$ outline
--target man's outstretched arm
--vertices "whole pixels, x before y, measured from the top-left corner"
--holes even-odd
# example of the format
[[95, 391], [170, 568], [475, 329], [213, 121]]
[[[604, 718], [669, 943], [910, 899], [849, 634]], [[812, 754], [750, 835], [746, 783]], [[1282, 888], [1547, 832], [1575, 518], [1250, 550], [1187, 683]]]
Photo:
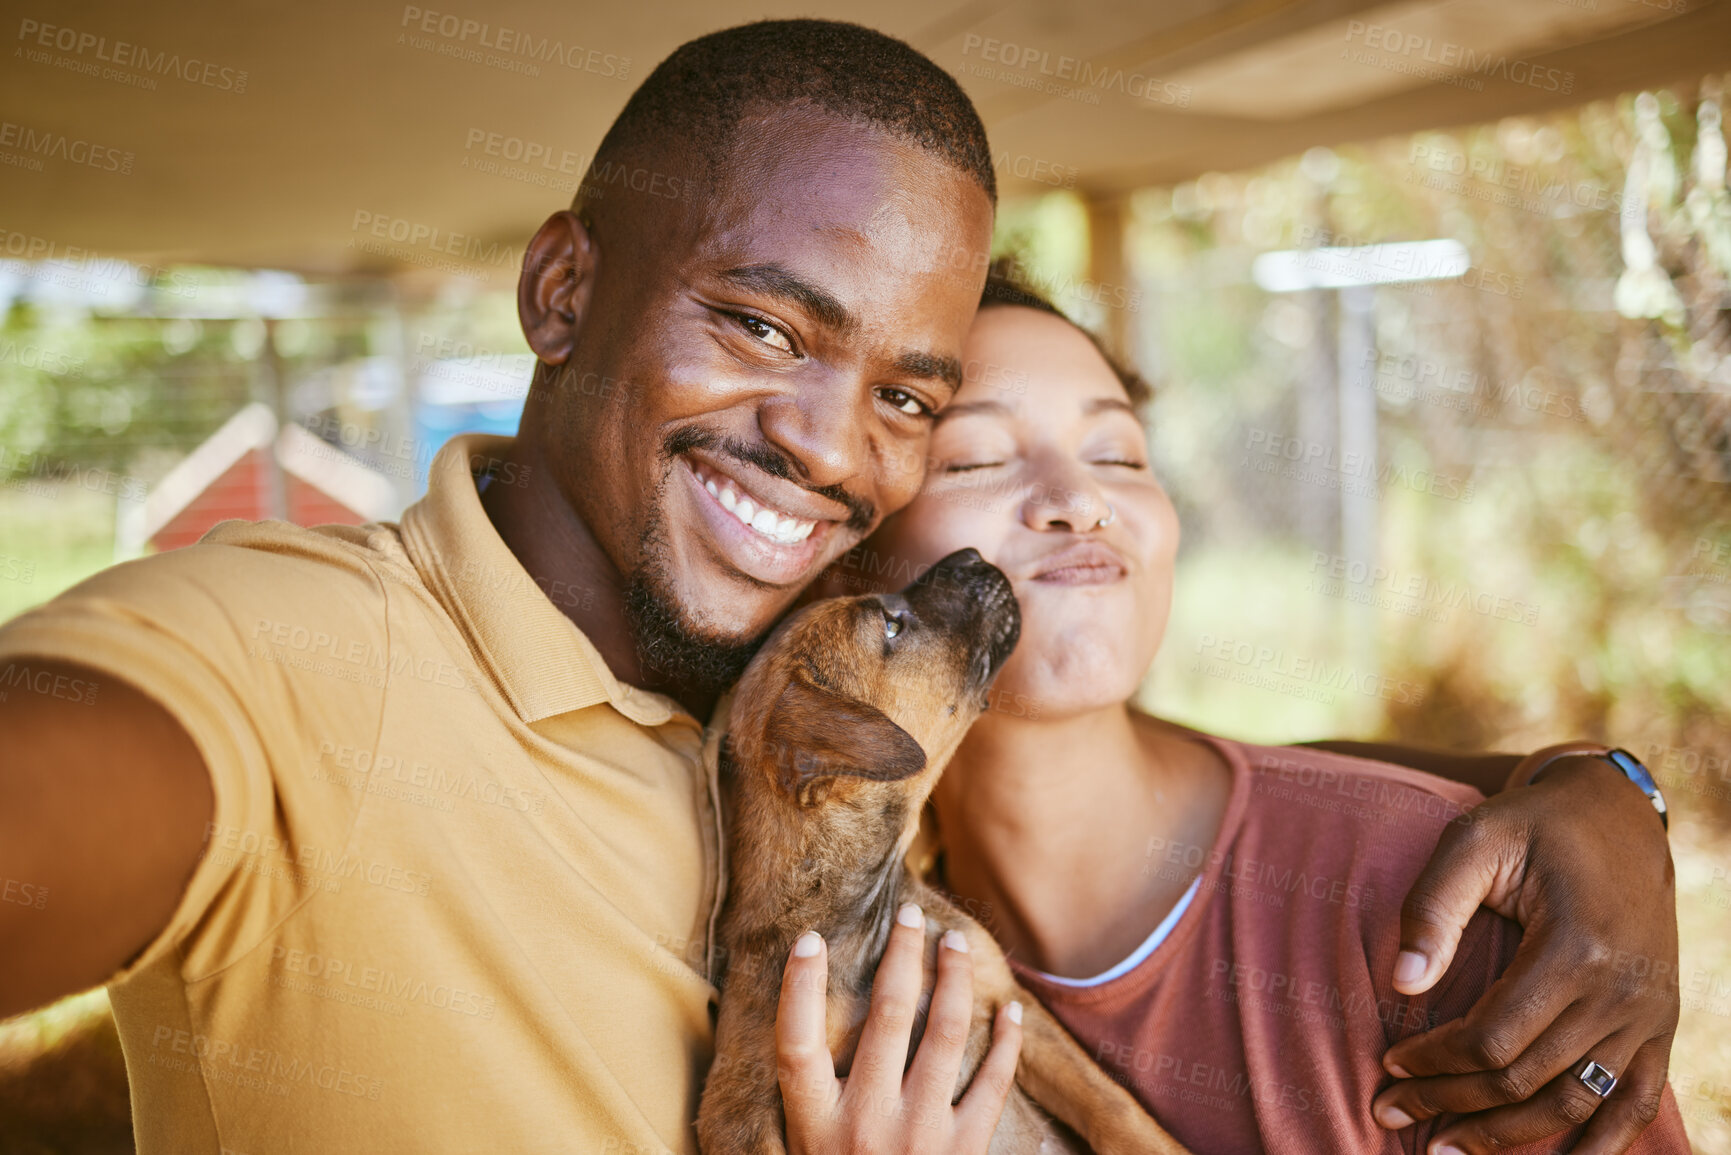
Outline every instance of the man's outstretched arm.
[[1474, 787], [1487, 797], [1500, 793], [1514, 767], [1521, 761], [1523, 755], [1494, 753], [1466, 754], [1384, 743], [1337, 740], [1308, 741], [1302, 745], [1335, 753], [1404, 766]]
[[133, 958], [167, 925], [204, 848], [203, 833], [214, 812], [213, 790], [201, 754], [181, 725], [149, 696], [110, 676], [77, 665], [31, 662], [32, 679], [49, 686], [94, 685], [93, 696], [11, 690], [0, 703], [0, 885], [14, 897], [0, 903], [0, 1019], [100, 983]]

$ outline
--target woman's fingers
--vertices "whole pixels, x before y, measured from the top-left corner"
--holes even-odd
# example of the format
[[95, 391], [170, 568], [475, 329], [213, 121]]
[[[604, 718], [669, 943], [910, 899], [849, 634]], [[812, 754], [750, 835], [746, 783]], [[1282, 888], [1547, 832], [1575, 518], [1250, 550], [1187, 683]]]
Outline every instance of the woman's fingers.
[[925, 918], [919, 906], [910, 902], [901, 906], [873, 982], [871, 1004], [847, 1080], [847, 1094], [876, 1100], [899, 1097], [912, 1029], [923, 987], [925, 936]]
[[926, 943], [925, 918], [917, 905], [907, 904], [899, 911], [874, 981], [872, 1000], [848, 1077], [838, 1081], [827, 1040], [827, 951], [820, 937], [810, 931], [796, 942], [784, 974], [776, 1027], [778, 1070], [785, 1111], [788, 1150], [795, 1153], [858, 1149], [937, 1155], [985, 1155], [1014, 1079], [1021, 1037], [1019, 1005], [1004, 1008], [998, 1015], [991, 1048], [959, 1108], [951, 1106], [972, 1019], [972, 967], [965, 937], [953, 930], [939, 947], [938, 973], [927, 1028], [914, 1064], [903, 1081], [908, 1044], [922, 992]]
[[993, 1025], [991, 1046], [957, 1109], [957, 1134], [970, 1149], [984, 1150], [996, 1129], [1015, 1078], [1022, 1039], [1022, 1004], [1013, 1000], [998, 1011]]
[[790, 1147], [800, 1149], [799, 1137], [823, 1129], [834, 1110], [840, 1090], [826, 1036], [827, 980], [827, 949], [822, 937], [810, 930], [796, 940], [785, 968], [775, 1028], [778, 1077], [782, 1094]]
[[972, 969], [966, 936], [960, 929], [951, 929], [942, 936], [938, 950], [937, 975], [925, 1028], [915, 1059], [903, 1084], [904, 1095], [925, 1110], [948, 1106], [955, 1101], [958, 1078], [973, 1018]]

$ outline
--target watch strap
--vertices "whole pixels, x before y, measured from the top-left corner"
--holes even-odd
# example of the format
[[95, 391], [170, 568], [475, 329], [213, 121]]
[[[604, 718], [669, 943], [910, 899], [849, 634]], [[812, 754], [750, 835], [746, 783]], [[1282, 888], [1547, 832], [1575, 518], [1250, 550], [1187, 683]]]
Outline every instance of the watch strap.
[[1608, 750], [1602, 757], [1620, 769], [1629, 780], [1642, 790], [1658, 814], [1664, 827], [1668, 830], [1668, 808], [1659, 787], [1644, 764], [1627, 750], [1619, 747]]
[[1660, 788], [1646, 767], [1631, 753], [1625, 749], [1587, 741], [1575, 741], [1553, 745], [1533, 752], [1519, 762], [1509, 776], [1505, 789], [1527, 785], [1551, 763], [1565, 757], [1586, 755], [1597, 758], [1612, 765], [1642, 791], [1657, 812], [1664, 827], [1668, 830], [1668, 810]]

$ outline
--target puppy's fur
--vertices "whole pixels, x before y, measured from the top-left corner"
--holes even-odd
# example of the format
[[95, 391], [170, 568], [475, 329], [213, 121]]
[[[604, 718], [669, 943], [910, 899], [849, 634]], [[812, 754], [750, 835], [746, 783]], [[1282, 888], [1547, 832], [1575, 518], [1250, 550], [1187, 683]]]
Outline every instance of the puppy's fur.
[[990, 1149], [995, 1155], [1086, 1150], [1144, 1155], [1183, 1152], [1129, 1094], [1103, 1073], [1058, 1022], [1018, 985], [991, 935], [903, 865], [923, 806], [946, 762], [985, 705], [986, 690], [1016, 641], [1020, 616], [1007, 579], [970, 549], [948, 557], [903, 594], [835, 599], [803, 609], [771, 638], [738, 683], [722, 768], [730, 852], [730, 883], [719, 931], [722, 988], [715, 1059], [702, 1098], [697, 1128], [705, 1155], [784, 1151], [784, 1116], [777, 1075], [774, 1026], [783, 968], [795, 938], [810, 928], [823, 934], [829, 950], [828, 1041], [842, 1073], [849, 1067], [868, 1011], [870, 990], [896, 911], [904, 901], [918, 902], [927, 918], [924, 1007], [934, 982], [937, 940], [952, 927], [967, 935], [973, 966], [974, 1011], [956, 1098], [966, 1089], [988, 1048], [995, 1011], [1014, 998], [1023, 1002], [1024, 1036], [1016, 1083]]

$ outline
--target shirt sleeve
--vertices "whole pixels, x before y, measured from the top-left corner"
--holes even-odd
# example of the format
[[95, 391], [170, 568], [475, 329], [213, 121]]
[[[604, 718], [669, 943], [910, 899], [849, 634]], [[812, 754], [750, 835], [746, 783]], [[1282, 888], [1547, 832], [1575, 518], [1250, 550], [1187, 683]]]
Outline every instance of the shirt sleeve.
[[[113, 567], [0, 628], [0, 679], [28, 679], [30, 663], [48, 660], [79, 664], [98, 674], [86, 700], [97, 706], [105, 677], [126, 683], [157, 701], [188, 732], [210, 776], [215, 802], [200, 858], [167, 927], [108, 981], [119, 982], [176, 952], [182, 977], [192, 982], [225, 966], [261, 940], [270, 928], [325, 881], [299, 859], [301, 846], [342, 847], [361, 798], [318, 777], [321, 749], [360, 740], [377, 721], [384, 690], [365, 685], [368, 662], [343, 662], [339, 655], [382, 653], [384, 623], [377, 581], [350, 556], [346, 573], [316, 553], [341, 550], [332, 544], [297, 553], [202, 544]], [[126, 773], [125, 751], [115, 750], [114, 773]]]

